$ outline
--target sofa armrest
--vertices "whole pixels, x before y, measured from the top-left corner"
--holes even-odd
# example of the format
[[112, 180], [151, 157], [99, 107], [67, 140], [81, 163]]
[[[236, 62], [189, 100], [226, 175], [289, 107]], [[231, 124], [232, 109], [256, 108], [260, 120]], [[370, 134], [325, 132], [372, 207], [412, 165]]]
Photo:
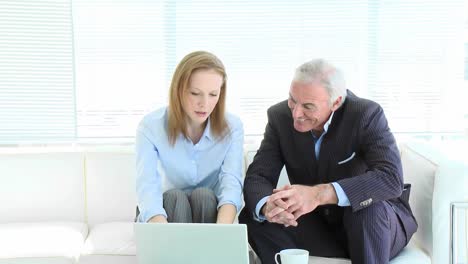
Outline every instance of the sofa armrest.
[[[435, 177], [433, 201], [432, 206], [433, 210], [432, 214], [433, 224], [432, 228], [433, 234], [433, 263], [450, 263], [451, 255], [451, 246], [454, 241], [452, 241], [450, 226], [451, 226], [451, 211], [452, 203], [462, 201], [468, 201], [468, 193], [466, 190], [466, 186], [468, 186], [468, 165], [462, 162], [447, 159], [440, 162], [440, 165]], [[457, 262], [460, 263], [468, 263], [466, 262]], [[464, 235], [466, 236], [466, 230]]]
[[451, 244], [451, 248], [450, 263], [453, 264], [464, 263], [468, 263], [468, 201], [464, 202], [455, 202], [451, 204], [451, 239], [450, 237]]
[[451, 206], [453, 202], [468, 201], [468, 192], [466, 192], [466, 186], [468, 186], [468, 163], [463, 160], [461, 154], [462, 152], [456, 148], [446, 149], [442, 146], [425, 142], [411, 142], [402, 145], [402, 159], [404, 175], [406, 182], [412, 183], [412, 192], [410, 196], [410, 203], [419, 225], [417, 233], [413, 236], [412, 241], [425, 250], [431, 257], [433, 263], [450, 263], [451, 255]]

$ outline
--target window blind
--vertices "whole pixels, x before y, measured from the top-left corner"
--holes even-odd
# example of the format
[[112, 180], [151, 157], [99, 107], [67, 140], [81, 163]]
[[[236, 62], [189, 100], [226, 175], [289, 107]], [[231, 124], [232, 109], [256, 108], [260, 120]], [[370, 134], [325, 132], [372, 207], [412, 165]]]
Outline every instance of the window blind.
[[0, 3], [0, 144], [9, 144], [66, 141], [75, 140], [75, 105], [73, 71], [73, 62], [71, 8], [70, 0], [40, 1], [17, 0], [13, 1], [3, 0]]
[[305, 61], [319, 57], [326, 58], [344, 71], [348, 88], [360, 96], [374, 100], [383, 106], [392, 130], [403, 133], [459, 133], [462, 129], [464, 108], [458, 96], [464, 87], [464, 49], [463, 32], [466, 16], [463, 12], [464, 0], [436, 1], [403, 0], [311, 1], [248, 1], [244, 0], [164, 1], [94, 1], [76, 0], [74, 6], [77, 77], [79, 135], [87, 137], [133, 136], [136, 124], [144, 113], [166, 104], [169, 84], [173, 71], [182, 57], [195, 50], [205, 50], [215, 53], [225, 63], [228, 74], [228, 110], [242, 117], [247, 136], [262, 134], [266, 123], [266, 109], [273, 104], [287, 98], [290, 82], [295, 68]]
[[168, 61], [171, 51], [167, 49], [167, 32], [165, 27], [170, 16], [164, 12], [166, 4], [164, 1], [127, 0], [117, 1], [95, 0], [75, 0], [73, 4], [76, 68], [77, 106], [77, 125], [78, 137], [82, 139], [97, 138], [126, 138], [134, 137], [137, 124], [144, 114], [155, 108], [165, 105], [168, 92], [168, 71], [173, 70], [168, 68]]
[[371, 29], [369, 35], [371, 39], [369, 48], [368, 97], [378, 102], [383, 106], [392, 129], [397, 132], [414, 133], [454, 133], [463, 131], [463, 116], [466, 110], [459, 95], [463, 94], [464, 87], [463, 78], [463, 61], [464, 53], [463, 49], [464, 23], [465, 19], [464, 8], [465, 1], [450, 0], [446, 1], [411, 1], [397, 0], [395, 1], [375, 1], [370, 7], [369, 24], [374, 25]]
[[226, 65], [229, 77], [228, 89], [228, 110], [238, 114], [244, 122], [244, 128], [247, 135], [258, 135], [263, 133], [266, 123], [266, 111], [268, 107], [287, 98], [290, 84], [295, 68], [304, 62], [319, 57], [326, 58], [342, 68], [346, 72], [350, 87], [358, 93], [365, 89], [366, 75], [364, 70], [367, 63], [368, 31], [368, 1], [215, 1], [207, 1], [183, 1], [172, 2], [176, 18], [172, 22], [172, 36], [176, 44], [174, 48], [177, 59], [194, 49], [206, 49], [220, 56]]
[[9, 1], [0, 1], [0, 143], [65, 141], [92, 138], [133, 138], [138, 121], [149, 111], [167, 104], [168, 87], [175, 67], [182, 57], [195, 50], [205, 50], [215, 53], [225, 63], [228, 74], [228, 110], [242, 117], [246, 135], [262, 135], [266, 122], [266, 109], [273, 104], [287, 98], [290, 82], [295, 68], [305, 61], [319, 57], [326, 58], [344, 71], [348, 88], [360, 96], [374, 100], [383, 106], [392, 130], [398, 133], [457, 133], [467, 128], [466, 119], [468, 112], [462, 101], [466, 92], [466, 27], [467, 23], [466, 0], [410, 0], [302, 1], [190, 0], [121, 0], [117, 1], [103, 0]]

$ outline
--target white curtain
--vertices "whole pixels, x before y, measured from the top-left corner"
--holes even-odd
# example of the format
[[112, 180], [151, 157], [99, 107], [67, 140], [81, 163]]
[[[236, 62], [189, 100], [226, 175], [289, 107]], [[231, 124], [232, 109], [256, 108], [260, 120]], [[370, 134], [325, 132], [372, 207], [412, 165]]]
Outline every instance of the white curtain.
[[345, 72], [348, 88], [359, 95], [376, 101], [384, 107], [393, 131], [405, 133], [449, 133], [462, 131], [466, 122], [463, 118], [466, 111], [459, 96], [466, 88], [463, 78], [464, 68], [465, 0], [419, 1], [415, 0], [369, 1], [348, 1], [344, 0], [326, 1], [222, 1], [218, 0], [188, 1], [92, 1], [76, 0], [74, 5], [75, 37], [77, 61], [78, 134], [85, 137], [132, 136], [136, 123], [144, 113], [166, 104], [170, 78], [179, 60], [188, 53], [197, 50], [207, 50], [219, 56], [226, 65], [228, 73], [228, 110], [241, 116], [247, 134], [262, 134], [266, 121], [266, 109], [271, 105], [287, 98], [290, 81], [295, 68], [305, 61], [319, 57], [328, 59]]

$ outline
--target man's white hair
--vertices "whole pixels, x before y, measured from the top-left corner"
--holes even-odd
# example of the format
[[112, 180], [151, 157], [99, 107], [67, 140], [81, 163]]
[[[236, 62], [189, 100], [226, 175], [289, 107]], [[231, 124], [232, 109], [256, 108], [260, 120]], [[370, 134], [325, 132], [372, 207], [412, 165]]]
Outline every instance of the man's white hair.
[[303, 64], [297, 68], [292, 82], [307, 83], [317, 83], [323, 86], [327, 91], [330, 97], [330, 107], [336, 99], [340, 96], [342, 97], [341, 104], [343, 104], [346, 98], [346, 87], [344, 77], [341, 71], [337, 68], [323, 59], [314, 59], [314, 60], [307, 62]]

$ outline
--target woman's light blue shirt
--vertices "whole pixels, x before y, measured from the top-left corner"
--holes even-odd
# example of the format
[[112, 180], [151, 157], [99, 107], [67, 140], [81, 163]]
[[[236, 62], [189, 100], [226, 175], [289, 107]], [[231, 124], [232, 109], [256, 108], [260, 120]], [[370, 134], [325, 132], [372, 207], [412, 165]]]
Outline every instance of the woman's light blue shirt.
[[218, 208], [225, 204], [234, 204], [239, 212], [241, 205], [242, 181], [243, 143], [243, 126], [239, 118], [230, 114], [226, 114], [226, 118], [230, 131], [226, 137], [220, 140], [213, 135], [210, 126], [210, 119], [200, 140], [196, 145], [190, 140], [179, 134], [174, 146], [169, 143], [167, 129], [168, 116], [166, 107], [150, 113], [144, 117], [137, 128], [136, 139], [136, 166], [137, 170], [136, 187], [138, 202], [140, 213], [138, 221], [146, 222], [155, 215], [167, 215], [163, 207], [163, 192], [172, 189], [180, 189], [188, 193], [199, 187], [206, 187], [213, 190], [218, 200]]

